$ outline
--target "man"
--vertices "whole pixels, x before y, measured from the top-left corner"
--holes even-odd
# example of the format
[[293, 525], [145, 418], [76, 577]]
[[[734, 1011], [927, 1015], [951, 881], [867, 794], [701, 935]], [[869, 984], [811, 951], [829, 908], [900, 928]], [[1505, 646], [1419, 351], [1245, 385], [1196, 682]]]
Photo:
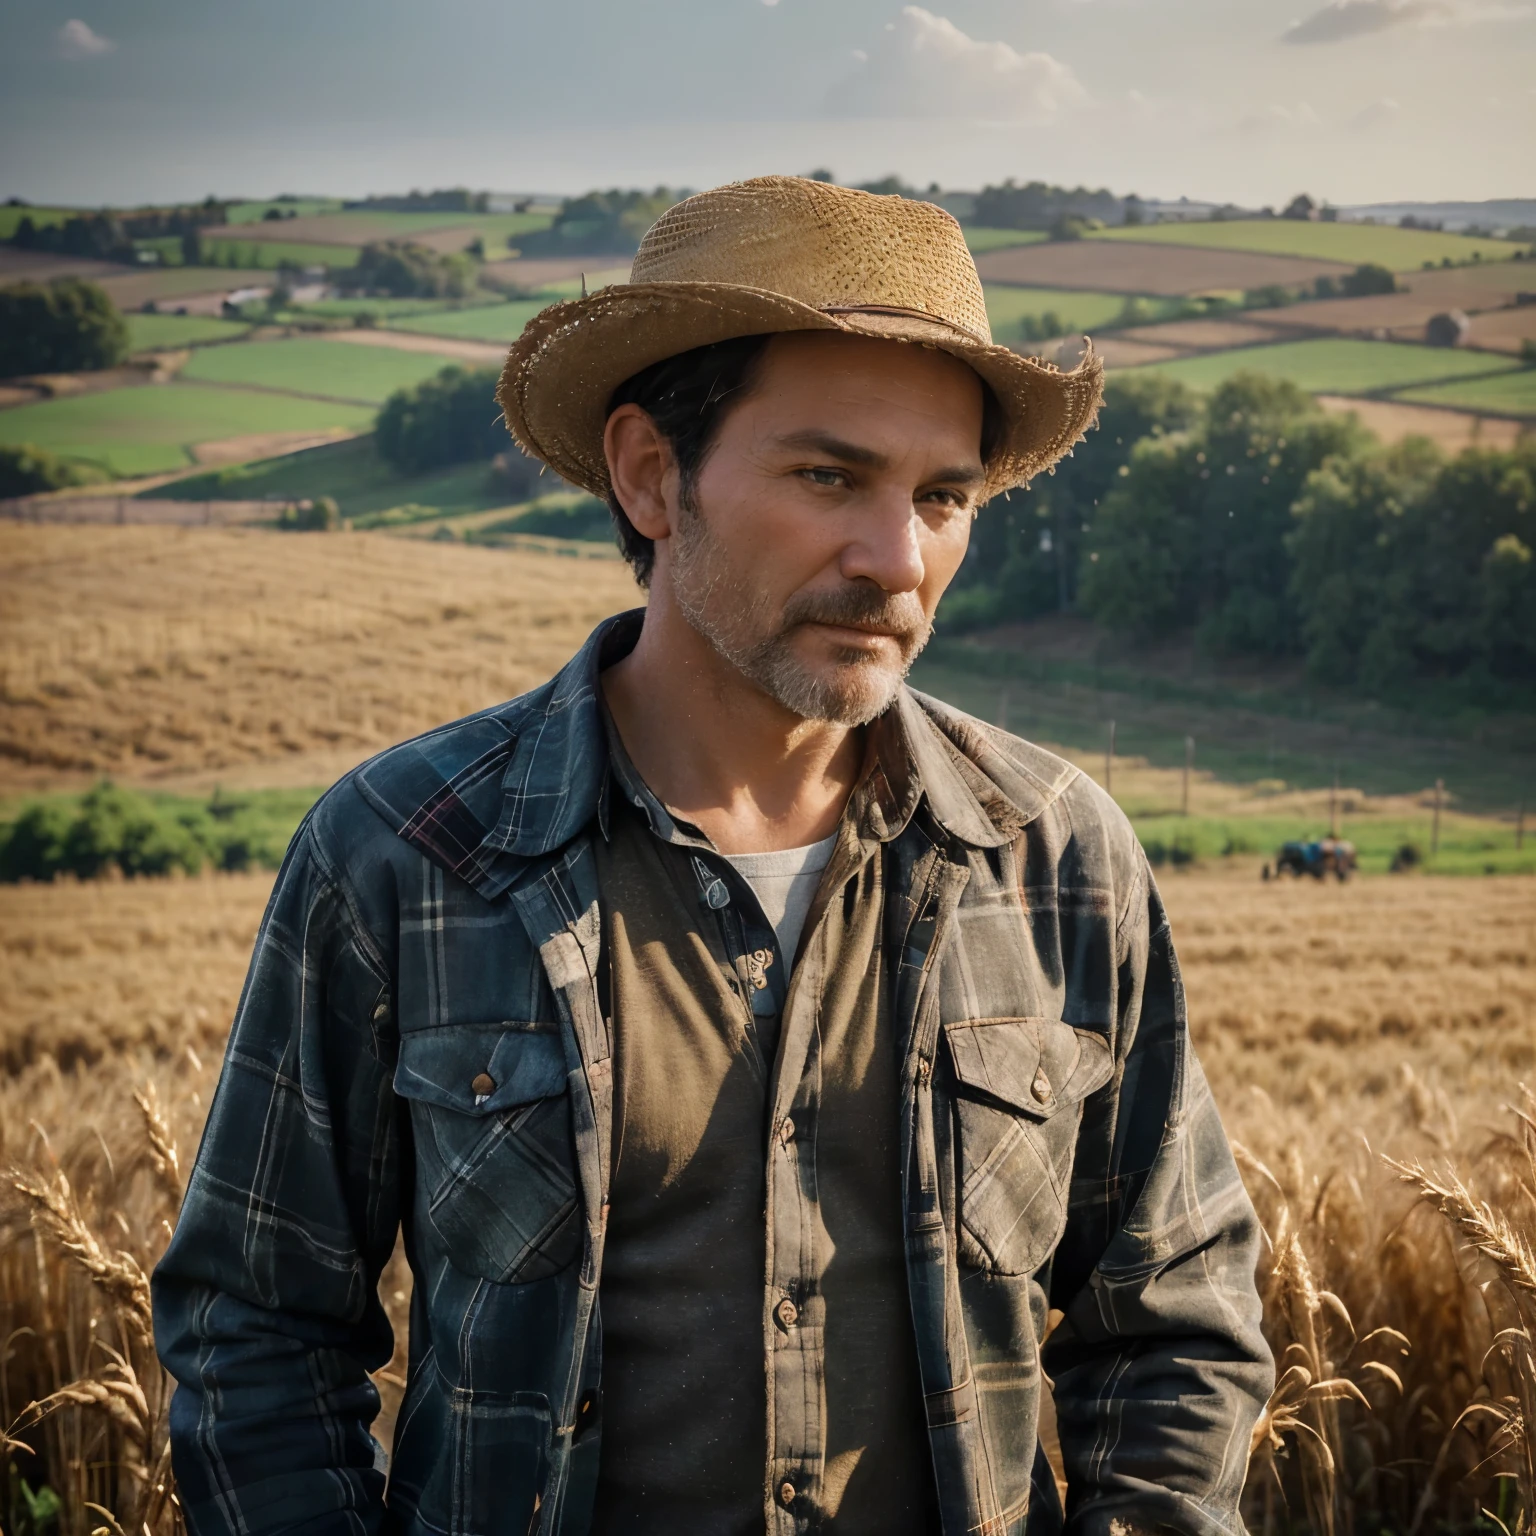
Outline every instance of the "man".
[[[193, 1532], [750, 1533], [1180, 1532], [1234, 1536], [1251, 1431], [1272, 1379], [1254, 1287], [1256, 1224], [1193, 1052], [1166, 920], [1136, 839], [1112, 803], [1066, 762], [903, 687], [982, 501], [1052, 464], [1091, 424], [1101, 383], [1094, 360], [1067, 375], [991, 345], [981, 287], [957, 225], [936, 207], [770, 177], [689, 198], [646, 236], [630, 282], [544, 311], [511, 350], [499, 395], [514, 436], [566, 478], [606, 497], [649, 604], [603, 625], [555, 680], [530, 695], [386, 752], [331, 790], [296, 835], [266, 917], [182, 1219], [155, 1281], [158, 1338], [179, 1387], [171, 1412], [175, 1467]], [[414, 1274], [407, 1383], [389, 1458], [368, 1434], [392, 1337], [376, 1289], [399, 1230]], [[1049, 1370], [1067, 1482], [1065, 1512], [1036, 1433]]]

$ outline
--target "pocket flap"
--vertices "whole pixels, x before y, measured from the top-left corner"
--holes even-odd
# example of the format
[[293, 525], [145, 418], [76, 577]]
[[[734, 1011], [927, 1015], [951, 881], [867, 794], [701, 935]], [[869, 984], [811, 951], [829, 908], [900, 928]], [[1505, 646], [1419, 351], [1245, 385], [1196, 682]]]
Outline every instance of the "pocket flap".
[[963, 1083], [1039, 1120], [1049, 1118], [1064, 1104], [1076, 1102], [1102, 1086], [1112, 1076], [1113, 1060], [1107, 1042], [1095, 1032], [1076, 1029], [1060, 1020], [1040, 1018], [1003, 1018], [955, 1021], [944, 1026], [956, 1075]]
[[402, 1034], [394, 1085], [396, 1093], [405, 1098], [449, 1108], [468, 1115], [491, 1115], [512, 1106], [558, 1095], [567, 1089], [567, 1072], [563, 1044], [555, 1028], [534, 1028], [517, 1020], [477, 1024], [455, 1024]]

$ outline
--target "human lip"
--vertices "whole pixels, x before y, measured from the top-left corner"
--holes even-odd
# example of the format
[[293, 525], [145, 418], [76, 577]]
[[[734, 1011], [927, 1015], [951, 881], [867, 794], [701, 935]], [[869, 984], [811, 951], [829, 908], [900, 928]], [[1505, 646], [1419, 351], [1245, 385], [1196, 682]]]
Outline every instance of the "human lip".
[[816, 627], [830, 632], [839, 637], [847, 637], [857, 643], [867, 643], [880, 640], [895, 640], [899, 638], [895, 632], [887, 628], [833, 621], [813, 620]]

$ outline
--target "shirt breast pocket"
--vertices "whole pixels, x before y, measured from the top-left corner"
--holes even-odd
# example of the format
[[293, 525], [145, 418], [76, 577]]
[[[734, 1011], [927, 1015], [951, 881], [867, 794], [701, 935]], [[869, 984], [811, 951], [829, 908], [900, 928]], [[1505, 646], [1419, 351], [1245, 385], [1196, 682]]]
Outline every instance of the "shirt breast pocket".
[[448, 1025], [402, 1035], [394, 1086], [397, 1095], [409, 1102], [415, 1147], [418, 1206], [454, 1267], [500, 1284], [545, 1279], [574, 1263], [582, 1249], [582, 1227], [571, 1108], [563, 1046], [557, 1031], [516, 1022]]
[[1073, 1157], [1085, 1099], [1113, 1076], [1113, 1059], [1107, 1042], [1097, 1034], [1048, 1017], [957, 1020], [944, 1026], [954, 1078], [953, 1094], [958, 1148], [958, 1254], [963, 1263], [998, 1274], [1032, 1275], [1052, 1253], [1064, 1227]]

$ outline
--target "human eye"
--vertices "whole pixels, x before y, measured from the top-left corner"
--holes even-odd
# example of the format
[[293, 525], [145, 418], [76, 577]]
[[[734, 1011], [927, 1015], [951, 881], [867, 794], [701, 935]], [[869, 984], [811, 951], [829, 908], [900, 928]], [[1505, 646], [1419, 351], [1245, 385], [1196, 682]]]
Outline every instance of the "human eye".
[[848, 484], [848, 477], [844, 471], [827, 467], [810, 467], [799, 470], [799, 475], [811, 483], [824, 488], [838, 488]]
[[952, 487], [936, 487], [920, 494], [919, 501], [929, 506], [935, 506], [947, 512], [969, 509], [972, 499], [970, 494]]

